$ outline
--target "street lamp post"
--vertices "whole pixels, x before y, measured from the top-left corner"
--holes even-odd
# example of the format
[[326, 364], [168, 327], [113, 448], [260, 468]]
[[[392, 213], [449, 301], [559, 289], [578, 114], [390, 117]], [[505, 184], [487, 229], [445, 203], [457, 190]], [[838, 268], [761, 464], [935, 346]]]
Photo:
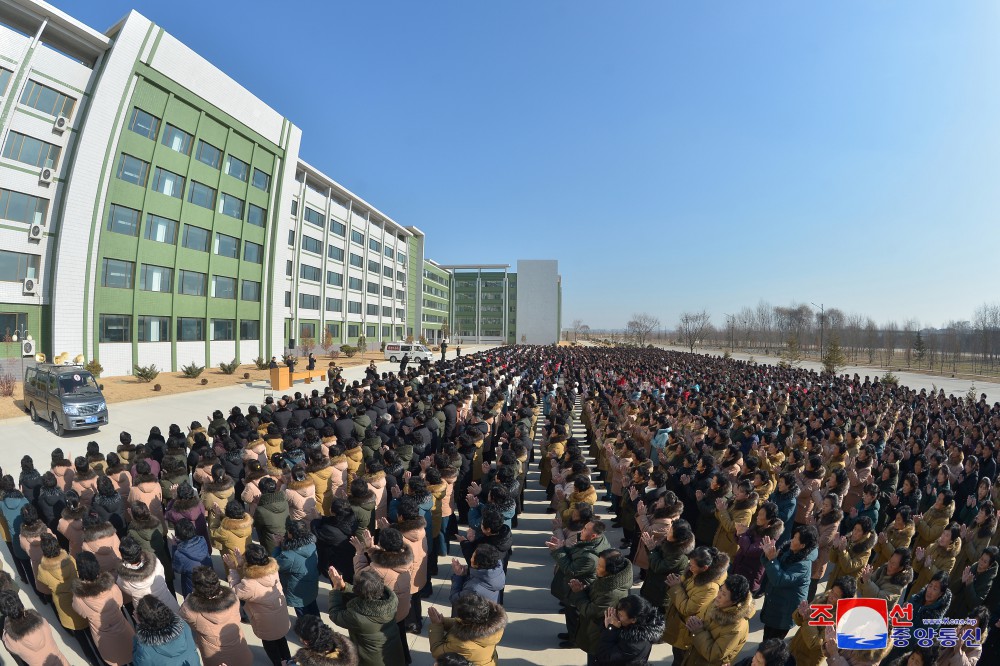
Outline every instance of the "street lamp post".
[[821, 332], [820, 353], [821, 361], [823, 356], [824, 346], [825, 320], [825, 308], [823, 303], [818, 305], [813, 302], [812, 304], [817, 307], [821, 308]]

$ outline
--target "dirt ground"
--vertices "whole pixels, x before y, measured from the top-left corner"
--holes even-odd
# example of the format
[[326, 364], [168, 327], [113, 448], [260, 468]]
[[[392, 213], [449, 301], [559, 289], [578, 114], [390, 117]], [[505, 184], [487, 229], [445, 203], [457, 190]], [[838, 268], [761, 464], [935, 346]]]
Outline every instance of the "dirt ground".
[[[103, 376], [98, 380], [103, 386], [103, 393], [108, 403], [118, 403], [133, 400], [229, 386], [236, 384], [268, 380], [270, 370], [257, 370], [255, 364], [242, 365], [233, 375], [224, 375], [218, 367], [206, 368], [197, 379], [185, 378], [180, 372], [161, 372], [154, 381], [147, 383], [140, 382], [131, 376], [109, 377]], [[340, 367], [349, 367], [368, 364], [371, 360], [384, 361], [384, 354], [376, 349], [350, 358], [342, 356], [332, 359], [325, 355], [317, 355], [317, 368], [326, 369], [331, 359]], [[26, 414], [21, 383], [17, 383], [13, 397], [0, 397], [0, 420]], [[299, 358], [298, 369], [305, 369], [305, 359]], [[155, 385], [160, 385], [160, 391], [154, 391]], [[202, 384], [202, 379], [206, 379], [208, 383]]]

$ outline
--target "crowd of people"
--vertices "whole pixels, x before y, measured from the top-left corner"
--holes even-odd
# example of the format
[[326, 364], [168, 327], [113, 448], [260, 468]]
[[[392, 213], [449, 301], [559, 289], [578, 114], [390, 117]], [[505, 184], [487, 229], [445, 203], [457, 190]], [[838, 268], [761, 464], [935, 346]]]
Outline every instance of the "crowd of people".
[[[408, 636], [426, 634], [428, 649], [440, 666], [495, 664], [508, 619], [503, 604], [515, 528], [524, 509], [529, 467], [536, 465], [553, 529], [545, 544], [552, 558], [551, 594], [566, 622], [558, 647], [583, 650], [590, 666], [646, 664], [655, 644], [669, 643], [675, 665], [735, 665], [747, 646], [751, 618], [760, 610], [764, 639], [744, 661], [755, 666], [872, 666], [880, 663], [970, 665], [1000, 642], [997, 510], [1000, 506], [995, 446], [1000, 406], [856, 377], [821, 376], [812, 372], [660, 350], [511, 346], [390, 373], [367, 372], [364, 381], [348, 382], [335, 373], [326, 388], [214, 414], [202, 422], [151, 429], [141, 442], [124, 432], [115, 451], [102, 451], [94, 441], [72, 461], [58, 448], [44, 465], [25, 455], [18, 475], [0, 474], [0, 528], [19, 578], [41, 604], [51, 605], [64, 632], [92, 665], [198, 664], [238, 666], [254, 663], [243, 625], [258, 638], [270, 664], [330, 666], [411, 663]], [[884, 649], [839, 649], [833, 628], [812, 626], [810, 605], [868, 596], [912, 605], [913, 633], [944, 617], [967, 619], [980, 641], [896, 641]], [[12, 575], [0, 571], [0, 617], [6, 649], [28, 666], [70, 664], [41, 615], [23, 604]], [[448, 581], [449, 616], [424, 603], [440, 580]], [[291, 655], [290, 631], [302, 647]]]

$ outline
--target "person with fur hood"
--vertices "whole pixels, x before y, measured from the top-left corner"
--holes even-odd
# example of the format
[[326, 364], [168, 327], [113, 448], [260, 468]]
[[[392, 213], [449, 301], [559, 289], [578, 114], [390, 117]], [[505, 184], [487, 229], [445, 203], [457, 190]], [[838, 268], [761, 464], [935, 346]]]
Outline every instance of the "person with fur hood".
[[796, 666], [823, 666], [825, 659], [823, 648], [826, 634], [824, 627], [811, 625], [809, 621], [811, 617], [810, 604], [828, 604], [835, 608], [838, 600], [854, 598], [857, 591], [857, 586], [854, 579], [850, 577], [844, 577], [840, 579], [830, 581], [825, 592], [817, 597], [814, 601], [804, 600], [793, 614], [793, 621], [799, 628], [791, 640], [789, 646], [789, 651], [795, 659]]
[[76, 557], [78, 578], [73, 584], [73, 609], [89, 623], [91, 634], [101, 657], [110, 666], [123, 666], [133, 661], [132, 645], [134, 633], [132, 626], [128, 623], [122, 610], [123, 600], [122, 592], [115, 584], [114, 574], [108, 571], [103, 571], [94, 554], [89, 552], [82, 552]]
[[627, 596], [632, 585], [632, 565], [617, 549], [608, 549], [599, 554], [597, 562], [596, 577], [588, 586], [576, 579], [568, 581], [571, 592], [566, 603], [576, 608], [580, 621], [575, 637], [570, 641], [560, 642], [560, 648], [577, 647], [590, 655], [595, 651], [601, 635], [608, 609], [613, 608], [621, 598]]
[[796, 473], [796, 480], [799, 490], [794, 520], [795, 524], [808, 524], [810, 516], [814, 513], [816, 501], [816, 495], [820, 490], [824, 478], [826, 474], [826, 470], [822, 463], [822, 458], [818, 455], [810, 455], [802, 469]]
[[151, 515], [146, 505], [141, 502], [136, 502], [129, 507], [132, 519], [128, 526], [128, 536], [136, 540], [144, 551], [154, 554], [162, 565], [167, 586], [171, 593], [174, 594], [174, 575], [170, 552], [165, 537], [158, 520]]
[[364, 479], [355, 479], [348, 485], [349, 491], [347, 498], [353, 512], [358, 522], [357, 531], [354, 536], [359, 536], [362, 531], [375, 531], [375, 513], [377, 505], [377, 498], [375, 492], [371, 490], [367, 483]]
[[921, 589], [929, 582], [933, 574], [941, 571], [950, 576], [962, 545], [960, 528], [957, 523], [953, 523], [942, 531], [937, 540], [927, 548], [918, 547], [914, 548], [914, 561], [913, 565], [915, 577], [914, 584], [914, 589]]
[[374, 545], [370, 533], [364, 531], [360, 537], [352, 537], [351, 542], [355, 549], [355, 556], [353, 564], [355, 578], [363, 571], [369, 569], [375, 570], [382, 578], [387, 586], [393, 591], [398, 599], [395, 617], [401, 636], [405, 637], [404, 619], [409, 615], [411, 602], [411, 587], [414, 556], [410, 546], [399, 530], [392, 527], [379, 530], [378, 546]]
[[62, 448], [55, 448], [51, 454], [51, 470], [58, 480], [59, 486], [64, 492], [70, 490], [73, 480], [75, 474], [73, 464], [69, 460], [65, 458]]
[[630, 666], [634, 664], [646, 664], [653, 645], [660, 640], [664, 627], [664, 619], [659, 610], [643, 598], [635, 595], [622, 597], [613, 607], [608, 608], [602, 620], [602, 629], [594, 651], [588, 658], [588, 666]]
[[725, 553], [732, 559], [738, 551], [738, 539], [737, 526], [749, 528], [759, 501], [759, 497], [752, 489], [752, 484], [747, 479], [736, 484], [731, 500], [719, 496], [715, 501], [714, 513], [718, 523], [718, 527], [713, 544], [718, 550]]
[[970, 617], [976, 607], [983, 605], [995, 581], [998, 569], [997, 558], [999, 549], [995, 546], [988, 546], [982, 553], [979, 559], [971, 565], [964, 567], [957, 584], [952, 584], [953, 602], [949, 612], [950, 616], [961, 618]]
[[751, 594], [757, 597], [762, 593], [765, 566], [761, 558], [765, 539], [777, 540], [784, 531], [784, 522], [777, 517], [777, 504], [766, 500], [758, 508], [752, 524], [748, 528], [738, 527], [737, 532], [738, 551], [733, 561], [733, 573], [743, 575], [751, 585]]
[[183, 518], [176, 523], [175, 535], [171, 539], [170, 547], [173, 571], [181, 576], [181, 595], [185, 597], [191, 594], [193, 587], [193, 572], [200, 566], [212, 566], [212, 560], [207, 540], [202, 536], [198, 534], [192, 521], [187, 518]]
[[453, 618], [444, 618], [435, 608], [428, 608], [428, 614], [430, 619], [429, 640], [431, 652], [434, 657], [450, 652], [463, 656], [474, 666], [495, 666], [498, 662], [496, 647], [502, 638], [507, 621], [507, 617], [503, 607], [476, 594], [466, 593], [455, 600], [452, 607]]
[[127, 501], [128, 496], [130, 492], [132, 483], [132, 476], [126, 465], [122, 462], [117, 453], [108, 453], [107, 458], [108, 466], [106, 470], [106, 474], [123, 500]]
[[188, 482], [184, 480], [175, 490], [175, 499], [171, 500], [164, 514], [166, 521], [175, 527], [183, 519], [191, 520], [197, 534], [205, 539], [207, 544], [209, 537], [209, 532], [207, 516], [205, 508], [195, 490]]
[[162, 489], [158, 479], [151, 471], [149, 460], [141, 460], [134, 466], [137, 472], [128, 496], [128, 503], [130, 504], [136, 501], [141, 501], [146, 503], [152, 515], [163, 524], [164, 519], [163, 496]]
[[42, 519], [51, 530], [56, 531], [61, 512], [65, 507], [65, 493], [59, 488], [55, 475], [50, 471], [42, 475], [42, 484], [38, 491], [38, 495], [34, 503]]
[[77, 640], [83, 653], [91, 663], [98, 663], [96, 648], [88, 631], [88, 622], [73, 609], [73, 586], [77, 579], [76, 562], [60, 546], [57, 540], [50, 535], [43, 535], [41, 541], [42, 559], [39, 566], [39, 580], [51, 590], [53, 602], [60, 625]]
[[239, 599], [244, 602], [244, 609], [254, 633], [262, 642], [265, 651], [273, 666], [279, 666], [291, 656], [285, 636], [290, 628], [286, 599], [282, 592], [277, 561], [269, 556], [266, 550], [258, 544], [251, 544], [245, 554], [237, 551], [231, 555], [224, 555], [223, 559], [227, 566], [230, 587]]
[[152, 553], [144, 551], [138, 541], [127, 536], [121, 543], [120, 549], [122, 560], [117, 572], [117, 584], [124, 595], [131, 598], [134, 604], [147, 595], [153, 595], [174, 612], [179, 612], [179, 606], [174, 595], [168, 587], [163, 567], [159, 560]]
[[296, 465], [291, 471], [291, 477], [285, 492], [289, 509], [289, 519], [304, 521], [308, 524], [320, 516], [317, 506], [316, 488], [313, 482], [309, 477], [304, 467]]
[[817, 511], [808, 516], [807, 523], [816, 527], [819, 536], [817, 560], [813, 563], [808, 599], [812, 599], [815, 595], [820, 581], [825, 575], [830, 556], [830, 550], [838, 536], [838, 529], [844, 513], [840, 508], [840, 497], [835, 493], [829, 493], [822, 501]]
[[332, 587], [329, 606], [331, 621], [348, 631], [351, 643], [357, 647], [358, 661], [359, 666], [383, 666], [387, 664], [409, 663], [403, 641], [406, 635], [399, 630], [395, 619], [398, 615], [398, 597], [373, 568], [355, 574], [354, 584], [347, 583], [335, 568], [331, 567], [328, 572]]
[[806, 600], [811, 576], [812, 564], [817, 558], [818, 531], [812, 526], [800, 526], [793, 529], [791, 540], [779, 548], [774, 539], [766, 537], [762, 540], [763, 560], [767, 577], [765, 598], [761, 613], [761, 620], [764, 626], [764, 640], [771, 638], [784, 638], [792, 626], [792, 614], [802, 601]]
[[333, 494], [331, 490], [333, 475], [342, 473], [333, 467], [330, 460], [318, 448], [309, 451], [307, 464], [305, 470], [308, 477], [314, 486], [317, 509], [321, 515], [329, 515]]
[[91, 510], [103, 520], [109, 522], [114, 528], [119, 538], [124, 537], [127, 531], [126, 503], [117, 491], [109, 478], [101, 475], [97, 483], [98, 491], [91, 503]]
[[732, 663], [745, 645], [749, 632], [749, 620], [756, 611], [751, 595], [749, 583], [744, 577], [737, 574], [727, 578], [721, 587], [715, 600], [697, 616], [691, 616], [685, 625], [693, 635], [691, 647], [684, 666], [713, 666], [717, 664]]
[[911, 555], [909, 549], [905, 547], [899, 547], [889, 558], [886, 563], [873, 570], [871, 565], [867, 565], [862, 569], [859, 579], [858, 590], [861, 595], [865, 597], [885, 599], [890, 608], [898, 601], [904, 589], [912, 582], [914, 575], [911, 566]]
[[40, 518], [34, 506], [27, 504], [21, 507], [22, 520], [19, 538], [21, 550], [27, 554], [32, 572], [35, 591], [42, 603], [47, 604], [51, 601], [51, 591], [46, 585], [38, 580], [38, 568], [43, 556], [41, 549], [41, 541], [43, 536], [53, 534]]
[[872, 565], [877, 568], [885, 564], [892, 555], [899, 548], [904, 547], [908, 548], [915, 532], [915, 526], [909, 506], [901, 506], [897, 511], [891, 522], [878, 534], [876, 548], [876, 556]]
[[109, 522], [102, 520], [97, 513], [90, 511], [83, 518], [82, 542], [81, 547], [82, 552], [89, 552], [94, 554], [100, 564], [101, 570], [112, 573], [117, 572], [121, 559], [119, 552], [120, 541], [113, 526]]
[[[645, 571], [645, 578], [639, 594], [657, 608], [664, 608], [667, 594], [666, 577], [671, 574], [680, 575], [689, 567], [689, 554], [694, 550], [695, 544], [694, 535], [690, 525], [686, 520], [675, 517], [668, 526], [665, 537], [657, 544], [653, 535], [643, 532], [641, 545], [649, 551], [649, 564]], [[675, 506], [671, 513], [679, 513], [679, 508]]]
[[732, 485], [727, 476], [720, 472], [713, 472], [708, 481], [707, 490], [695, 489], [694, 494], [698, 511], [694, 527], [695, 531], [696, 544], [707, 546], [715, 541], [720, 525], [716, 513], [718, 499], [723, 499], [728, 507], [732, 494]]
[[650, 566], [650, 552], [666, 539], [671, 524], [681, 516], [683, 505], [673, 491], [667, 491], [661, 495], [650, 505], [641, 500], [637, 504], [636, 521], [639, 534], [638, 546], [633, 561], [640, 569], [646, 572], [644, 576], [649, 576], [648, 570]]
[[298, 616], [306, 614], [319, 615], [316, 599], [318, 595], [318, 562], [315, 538], [304, 521], [289, 519], [284, 537], [272, 555], [279, 566], [279, 576], [288, 606], [293, 608]]
[[867, 516], [862, 516], [856, 520], [849, 534], [845, 536], [839, 536], [831, 544], [829, 555], [830, 563], [834, 566], [830, 576], [831, 580], [835, 580], [843, 576], [848, 576], [857, 579], [862, 569], [868, 562], [875, 545], [877, 538], [873, 528], [873, 521]]
[[239, 601], [232, 590], [223, 586], [214, 570], [208, 566], [199, 566], [192, 572], [193, 591], [185, 600], [178, 615], [192, 627], [195, 641], [205, 666], [218, 666], [253, 663], [253, 656], [245, 639], [241, 626]]
[[690, 554], [688, 567], [683, 575], [671, 574], [667, 576], [666, 620], [663, 640], [672, 646], [675, 659], [682, 663], [683, 658], [691, 647], [692, 633], [686, 628], [686, 623], [689, 618], [700, 614], [713, 602], [726, 578], [730, 561], [728, 555], [713, 547], [698, 547]]
[[[419, 635], [422, 625], [421, 591], [428, 582], [427, 569], [427, 550], [428, 546], [427, 533], [427, 522], [422, 513], [422, 506], [414, 495], [406, 495], [393, 500], [389, 514], [396, 520], [390, 525], [398, 530], [410, 548], [413, 558], [411, 569], [410, 590], [411, 600], [409, 613], [404, 620], [406, 631]], [[380, 522], [381, 528], [390, 527], [389, 520]]]
[[201, 661], [191, 628], [176, 612], [154, 596], [147, 595], [136, 603], [134, 615], [135, 623], [135, 636], [133, 640], [133, 666], [159, 666], [164, 663], [173, 666], [199, 666]]
[[927, 548], [938, 538], [949, 523], [955, 507], [954, 494], [950, 489], [944, 489], [937, 493], [934, 503], [924, 514], [914, 516], [916, 533], [913, 548], [920, 547]]
[[[218, 528], [212, 531], [212, 538], [219, 550], [225, 564], [225, 555], [233, 555], [236, 551], [245, 553], [250, 544], [253, 530], [253, 519], [248, 515], [242, 502], [238, 499], [232, 499], [226, 504], [224, 515]], [[223, 513], [217, 505], [214, 513]], [[228, 564], [226, 570], [228, 576]]]
[[0, 595], [0, 615], [3, 619], [3, 642], [8, 651], [28, 666], [71, 666], [69, 662], [56, 644], [49, 625], [43, 617], [33, 610], [26, 610], [14, 591], [2, 591]]
[[[201, 502], [204, 506], [207, 515], [209, 534], [220, 526], [224, 515], [224, 508], [236, 494], [234, 480], [225, 472], [225, 468], [220, 464], [214, 464], [211, 469], [211, 479], [204, 483], [201, 490]], [[220, 511], [216, 514], [215, 507], [219, 507]], [[215, 544], [213, 539], [213, 547], [220, 547]]]
[[[252, 514], [253, 525], [256, 530], [260, 543], [268, 553], [273, 552], [284, 533], [289, 515], [289, 508], [287, 498], [284, 492], [279, 490], [276, 480], [269, 476], [259, 478], [259, 493], [256, 499], [256, 509]], [[252, 486], [248, 483], [247, 490]]]
[[303, 616], [297, 620], [294, 629], [296, 634], [303, 645], [295, 654], [294, 662], [300, 666], [358, 666], [360, 662], [357, 649], [349, 639], [335, 632], [323, 623], [321, 619], [314, 616]]
[[97, 485], [98, 473], [90, 468], [85, 457], [79, 456], [74, 461], [74, 475], [70, 487], [80, 495], [81, 503], [89, 507], [93, 499], [97, 492]]

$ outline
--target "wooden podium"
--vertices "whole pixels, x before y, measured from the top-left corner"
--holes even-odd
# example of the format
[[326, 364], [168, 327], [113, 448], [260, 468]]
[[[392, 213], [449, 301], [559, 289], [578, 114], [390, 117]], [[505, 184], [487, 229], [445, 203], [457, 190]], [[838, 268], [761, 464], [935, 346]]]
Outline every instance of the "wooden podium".
[[290, 388], [292, 384], [290, 369], [285, 365], [270, 369], [270, 382], [272, 391], [282, 391]]

